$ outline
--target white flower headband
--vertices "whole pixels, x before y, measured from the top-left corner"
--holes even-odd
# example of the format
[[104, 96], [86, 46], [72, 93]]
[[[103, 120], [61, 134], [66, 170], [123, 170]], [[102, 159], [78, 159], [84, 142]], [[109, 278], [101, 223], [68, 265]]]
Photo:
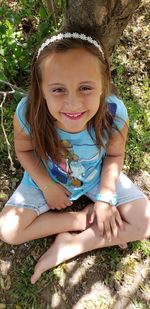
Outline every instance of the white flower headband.
[[96, 40], [92, 39], [92, 37], [88, 36], [84, 35], [86, 34], [80, 34], [75, 32], [73, 33], [67, 32], [65, 33], [61, 33], [57, 35], [55, 35], [45, 41], [41, 46], [38, 51], [37, 56], [37, 60], [39, 56], [43, 49], [51, 43], [55, 42], [56, 41], [62, 40], [64, 38], [69, 38], [80, 39], [84, 41], [86, 41], [92, 44], [96, 47], [98, 48], [101, 53], [104, 59], [104, 53], [101, 46], [100, 47], [100, 43], [99, 45]]

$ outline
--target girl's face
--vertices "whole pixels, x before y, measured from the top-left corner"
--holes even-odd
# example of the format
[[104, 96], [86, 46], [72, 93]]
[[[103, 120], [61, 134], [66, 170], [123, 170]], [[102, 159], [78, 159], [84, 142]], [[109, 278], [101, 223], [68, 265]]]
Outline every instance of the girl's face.
[[73, 133], [79, 132], [85, 129], [89, 120], [95, 115], [99, 107], [100, 101], [100, 96], [102, 92], [100, 65], [98, 58], [83, 48], [76, 49], [72, 49], [65, 52], [53, 53], [46, 58], [41, 65], [42, 75], [42, 90], [50, 113], [56, 120], [56, 126], [65, 131]]

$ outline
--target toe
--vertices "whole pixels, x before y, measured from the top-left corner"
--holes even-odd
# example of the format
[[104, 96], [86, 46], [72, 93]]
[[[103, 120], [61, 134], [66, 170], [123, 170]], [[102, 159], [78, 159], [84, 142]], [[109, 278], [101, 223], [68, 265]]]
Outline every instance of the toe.
[[31, 278], [31, 284], [35, 284], [38, 279], [40, 278], [41, 274], [39, 274], [41, 273], [37, 274], [37, 272], [33, 274]]
[[41, 276], [41, 275], [44, 271], [42, 268], [41, 262], [38, 262], [35, 267], [34, 272], [34, 273], [31, 278], [31, 282], [32, 284], [36, 283], [36, 282]]
[[128, 247], [127, 243], [122, 243], [124, 244], [121, 244], [118, 246], [122, 249], [126, 249]]

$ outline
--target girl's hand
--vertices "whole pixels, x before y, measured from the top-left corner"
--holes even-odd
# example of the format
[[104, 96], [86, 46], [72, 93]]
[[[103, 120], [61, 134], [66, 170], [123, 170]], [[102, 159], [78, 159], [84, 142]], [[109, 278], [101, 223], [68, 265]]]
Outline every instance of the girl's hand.
[[60, 210], [72, 205], [74, 203], [68, 198], [72, 195], [71, 194], [69, 191], [59, 184], [55, 183], [52, 182], [50, 186], [43, 192], [43, 194], [47, 203], [51, 210], [52, 209], [56, 209]]
[[96, 201], [94, 206], [93, 211], [90, 217], [89, 223], [92, 224], [96, 216], [98, 228], [101, 236], [102, 236], [105, 234], [109, 241], [111, 241], [112, 237], [117, 237], [119, 228], [120, 229], [123, 229], [123, 222], [121, 218], [120, 214], [116, 207], [100, 201]]

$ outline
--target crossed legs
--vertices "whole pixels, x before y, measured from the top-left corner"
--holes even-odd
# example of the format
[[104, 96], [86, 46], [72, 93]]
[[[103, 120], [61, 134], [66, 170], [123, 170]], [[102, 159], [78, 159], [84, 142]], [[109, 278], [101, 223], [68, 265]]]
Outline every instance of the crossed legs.
[[36, 212], [29, 209], [22, 208], [18, 208], [14, 206], [8, 206], [3, 209], [0, 216], [0, 239], [7, 243], [17, 245], [29, 241], [36, 239], [42, 238], [47, 236], [57, 234], [68, 231], [82, 231], [86, 229], [87, 225], [87, 214], [89, 210], [93, 204], [89, 204], [89, 205], [79, 212], [55, 212], [53, 211], [47, 212], [38, 216]]
[[52, 245], [40, 259], [35, 267], [34, 275], [31, 278], [31, 282], [34, 283], [38, 280], [43, 272], [47, 270], [60, 264], [61, 263], [81, 254], [95, 249], [117, 245], [133, 241], [140, 240], [146, 237], [150, 236], [150, 202], [146, 199], [142, 198], [131, 203], [125, 204], [118, 207], [122, 218], [124, 222], [124, 229], [119, 231], [117, 238], [110, 241], [104, 236], [100, 237], [98, 229], [96, 223], [95, 223], [84, 231], [77, 234], [65, 233], [59, 234]]

